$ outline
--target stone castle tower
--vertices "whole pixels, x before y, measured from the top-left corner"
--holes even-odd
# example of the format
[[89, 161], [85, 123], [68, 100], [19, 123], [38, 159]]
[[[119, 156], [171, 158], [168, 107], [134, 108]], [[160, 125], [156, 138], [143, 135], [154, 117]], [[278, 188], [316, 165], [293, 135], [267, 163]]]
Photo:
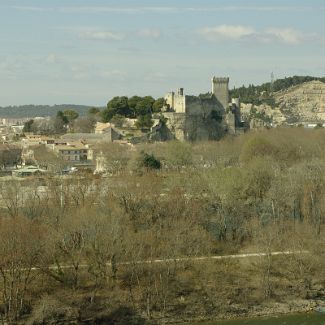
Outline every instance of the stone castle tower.
[[229, 78], [227, 77], [217, 78], [219, 77], [213, 77], [212, 80], [212, 92], [221, 104], [225, 111], [228, 107], [229, 103], [229, 87], [228, 89], [229, 83]]
[[244, 132], [244, 127], [241, 120], [240, 107], [240, 102], [239, 98], [233, 98], [230, 103], [229, 88], [229, 77], [212, 77], [212, 93], [207, 96], [193, 96], [185, 95], [183, 88], [179, 88], [177, 92], [169, 92], [165, 97], [165, 105], [163, 115], [167, 119], [166, 126], [169, 132], [169, 136], [182, 141], [186, 140], [190, 141], [218, 139], [221, 133], [226, 132], [230, 134], [235, 134], [240, 132]]

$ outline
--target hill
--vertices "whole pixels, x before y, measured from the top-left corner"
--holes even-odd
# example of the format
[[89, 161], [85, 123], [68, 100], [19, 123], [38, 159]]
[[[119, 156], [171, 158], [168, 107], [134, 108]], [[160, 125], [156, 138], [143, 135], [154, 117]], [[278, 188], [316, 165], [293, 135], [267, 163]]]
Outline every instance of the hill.
[[241, 98], [241, 102], [246, 104], [250, 103], [256, 105], [267, 104], [271, 106], [275, 104], [274, 99], [272, 95], [275, 92], [279, 92], [294, 86], [300, 85], [306, 82], [312, 81], [316, 81], [325, 82], [325, 77], [299, 76], [294, 76], [292, 77], [287, 77], [282, 79], [278, 79], [271, 84], [271, 82], [264, 83], [256, 86], [252, 84], [245, 86], [240, 87], [230, 90], [230, 96], [234, 98], [239, 97]]
[[55, 105], [51, 106], [47, 105], [30, 105], [14, 106], [0, 107], [0, 117], [9, 118], [15, 118], [34, 117], [38, 116], [40, 117], [51, 116], [55, 116], [58, 111], [63, 111], [69, 109], [76, 111], [80, 116], [85, 115], [92, 106], [81, 105], [67, 104], [63, 104], [59, 105]]
[[317, 80], [314, 80], [295, 86], [289, 88], [275, 93], [273, 95], [276, 105], [280, 110], [289, 122], [293, 123], [302, 122], [325, 122], [325, 83]]
[[247, 87], [241, 87], [230, 92], [232, 97], [240, 96], [242, 104], [241, 108], [244, 119], [252, 122], [251, 127], [263, 126], [273, 123], [272, 125], [310, 123], [325, 123], [325, 78], [312, 77], [308, 76], [295, 76], [293, 77], [276, 80], [273, 85], [266, 83], [259, 86], [251, 85]]

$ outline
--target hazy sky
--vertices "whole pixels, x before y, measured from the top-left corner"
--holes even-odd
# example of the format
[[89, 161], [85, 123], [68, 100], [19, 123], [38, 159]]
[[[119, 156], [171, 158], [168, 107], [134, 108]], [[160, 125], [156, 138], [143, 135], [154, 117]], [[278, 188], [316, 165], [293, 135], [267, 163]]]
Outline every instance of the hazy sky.
[[224, 0], [29, 0], [0, 0], [0, 106], [20, 104], [52, 104], [67, 103], [103, 105], [114, 95], [151, 95], [158, 97], [173, 89], [184, 87], [187, 94], [197, 94], [210, 91], [210, 80], [213, 75], [230, 77], [231, 86], [269, 81], [272, 70], [276, 78], [294, 75], [306, 75], [325, 76], [325, 0]]

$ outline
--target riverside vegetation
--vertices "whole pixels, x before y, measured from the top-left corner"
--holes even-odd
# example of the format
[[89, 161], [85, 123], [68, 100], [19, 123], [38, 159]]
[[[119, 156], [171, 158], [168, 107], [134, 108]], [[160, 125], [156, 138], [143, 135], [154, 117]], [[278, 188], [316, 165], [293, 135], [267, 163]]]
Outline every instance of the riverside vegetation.
[[[226, 138], [218, 142], [190, 144], [177, 142], [144, 144], [131, 148], [109, 143], [103, 147], [109, 176], [103, 177], [88, 173], [72, 175], [1, 181], [0, 250], [0, 322], [7, 323], [42, 324], [46, 323], [133, 324], [171, 323], [304, 310], [324, 302], [325, 274], [325, 238], [324, 234], [325, 190], [325, 131], [321, 128], [313, 130], [295, 129], [275, 129]], [[233, 254], [247, 252], [265, 252], [263, 257], [233, 259], [177, 260], [177, 258]], [[271, 251], [295, 251], [294, 254], [273, 256]]]

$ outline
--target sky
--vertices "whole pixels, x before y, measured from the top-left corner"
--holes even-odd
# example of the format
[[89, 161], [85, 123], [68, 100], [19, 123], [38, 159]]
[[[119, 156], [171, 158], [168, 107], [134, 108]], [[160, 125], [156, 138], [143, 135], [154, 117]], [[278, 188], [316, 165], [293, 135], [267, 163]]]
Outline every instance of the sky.
[[230, 87], [268, 82], [273, 71], [275, 78], [297, 75], [325, 76], [325, 0], [319, 0], [119, 0], [0, 0], [0, 106], [30, 104], [58, 104], [67, 103], [104, 106], [114, 96], [150, 95], [161, 98], [168, 92], [184, 86], [185, 93], [195, 95], [210, 91], [211, 76], [229, 76]]

